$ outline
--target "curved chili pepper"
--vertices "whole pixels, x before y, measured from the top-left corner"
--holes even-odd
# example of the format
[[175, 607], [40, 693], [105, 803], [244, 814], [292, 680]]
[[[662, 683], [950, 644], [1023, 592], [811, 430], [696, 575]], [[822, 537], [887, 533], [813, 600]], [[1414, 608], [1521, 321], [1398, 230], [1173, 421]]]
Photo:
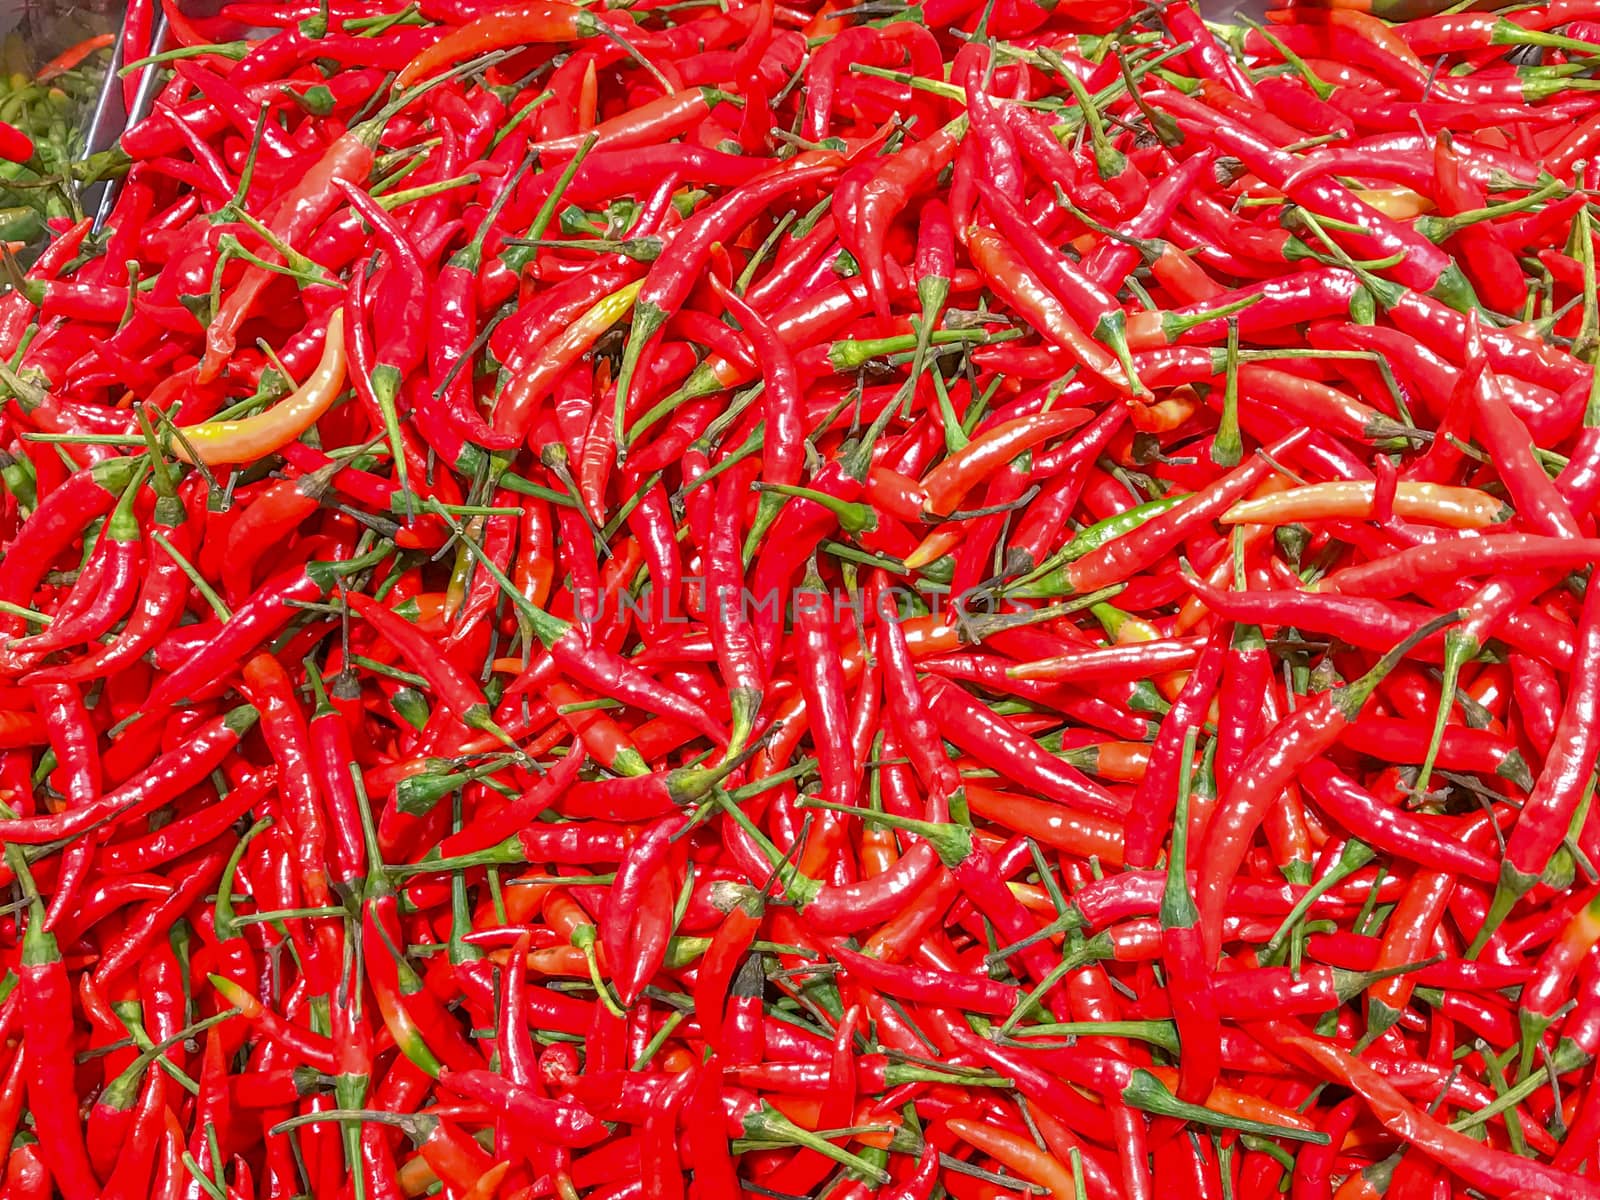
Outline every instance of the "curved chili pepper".
[[1192, 763], [1197, 729], [1191, 725], [1185, 735], [1177, 771], [1177, 800], [1173, 820], [1173, 835], [1160, 912], [1162, 960], [1175, 987], [1173, 1014], [1182, 1049], [1177, 1094], [1179, 1099], [1196, 1104], [1208, 1097], [1221, 1071], [1220, 1003], [1213, 986], [1199, 914], [1189, 890], [1187, 856]]
[[[340, 179], [363, 183], [370, 172], [381, 123], [370, 121], [349, 130], [329, 144], [314, 165], [286, 192], [269, 227], [273, 235], [282, 243], [292, 247], [304, 243], [308, 235], [334, 209], [341, 194], [333, 184]], [[202, 384], [218, 376], [235, 347], [237, 332], [250, 316], [273, 275], [264, 268], [251, 267], [230, 293], [207, 329], [207, 346], [198, 378]]]
[[513, 1123], [519, 1135], [562, 1145], [582, 1146], [594, 1143], [604, 1137], [604, 1128], [599, 1121], [579, 1106], [546, 1099], [527, 1087], [521, 1087], [491, 1072], [479, 1069], [464, 1071], [446, 1069], [441, 1073], [440, 1081], [442, 1085], [460, 1094], [483, 1100]]
[[313, 774], [309, 731], [292, 680], [277, 659], [269, 654], [259, 654], [246, 663], [242, 672], [244, 688], [260, 716], [261, 730], [278, 769], [281, 792], [289, 802], [285, 812], [303, 889], [309, 904], [326, 905], [330, 899], [326, 854], [327, 824], [323, 803]]
[[428, 635], [416, 629], [407, 621], [359, 593], [350, 593], [347, 598], [353, 610], [373, 627], [378, 633], [426, 671], [430, 685], [450, 712], [467, 727], [480, 730], [514, 744], [493, 719], [488, 702], [480, 689], [439, 652]]
[[1319, 1070], [1355, 1091], [1383, 1124], [1478, 1187], [1510, 1196], [1531, 1182], [1540, 1187], [1571, 1190], [1582, 1185], [1576, 1177], [1479, 1144], [1445, 1126], [1408, 1103], [1379, 1073], [1328, 1042], [1299, 1035], [1283, 1036], [1283, 1044], [1315, 1064]]
[[[774, 327], [731, 289], [721, 276], [722, 270], [728, 270], [726, 254], [711, 250], [712, 268], [708, 278], [720, 301], [738, 321], [751, 342], [763, 379], [763, 399], [765, 422], [762, 480], [769, 484], [793, 485], [800, 482], [805, 431], [802, 390], [794, 359]], [[756, 537], [770, 525], [776, 506], [762, 502], [769, 515], [764, 521], [759, 515], [750, 533]]]
[[345, 373], [343, 310], [339, 308], [329, 319], [323, 356], [316, 369], [299, 388], [266, 411], [252, 417], [180, 427], [175, 430], [172, 452], [183, 461], [211, 465], [254, 462], [301, 436], [330, 408], [343, 388]]
[[[629, 46], [616, 29], [587, 10], [555, 0], [534, 0], [481, 16], [458, 27], [411, 60], [397, 78], [396, 85], [404, 89], [442, 69], [497, 48], [544, 42], [567, 43], [603, 35]], [[650, 43], [646, 40], [641, 47], [647, 49]]]
[[1141, 393], [1146, 390], [1127, 364], [1120, 364], [1077, 326], [1070, 314], [1053, 293], [1046, 291], [1019, 254], [1013, 251], [997, 233], [976, 227], [968, 232], [967, 243], [974, 262], [987, 285], [1013, 309], [1023, 314], [1050, 342], [1068, 353], [1074, 361], [1118, 392]]
[[[1236, 503], [1220, 517], [1227, 524], [1276, 524], [1343, 517], [1370, 518], [1377, 492], [1374, 483], [1342, 481], [1294, 487], [1267, 497]], [[1492, 497], [1475, 489], [1400, 481], [1391, 502], [1396, 515], [1426, 519], [1455, 528], [1478, 529], [1502, 521], [1505, 507]]]
[[625, 851], [611, 892], [601, 928], [601, 936], [622, 1003], [630, 1006], [664, 959], [670, 932], [670, 912], [661, 910], [662, 894], [671, 897], [669, 856], [673, 850], [672, 837], [682, 826], [683, 818], [674, 816], [658, 821]]
[[860, 247], [863, 268], [873, 306], [884, 316], [890, 313], [889, 290], [884, 240], [895, 218], [954, 158], [966, 131], [967, 119], [963, 115], [889, 158], [864, 182], [856, 216], [857, 240]]
[[1446, 825], [1443, 819], [1386, 807], [1377, 797], [1323, 759], [1306, 764], [1300, 777], [1319, 807], [1353, 835], [1423, 866], [1459, 873], [1486, 883], [1496, 882], [1499, 868], [1494, 860], [1460, 841], [1451, 831], [1456, 822]]

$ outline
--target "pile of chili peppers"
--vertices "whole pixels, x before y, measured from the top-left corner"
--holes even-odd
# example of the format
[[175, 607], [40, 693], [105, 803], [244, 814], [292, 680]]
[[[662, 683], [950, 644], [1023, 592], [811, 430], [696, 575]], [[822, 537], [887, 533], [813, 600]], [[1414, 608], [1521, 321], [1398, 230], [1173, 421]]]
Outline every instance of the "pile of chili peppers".
[[1596, 211], [1600, 3], [1584, 0], [1454, 14], [1417, 0], [1274, 11], [1262, 26], [1209, 25], [1185, 0], [660, 3], [237, 1], [203, 20], [174, 7], [154, 112], [121, 138], [122, 191], [105, 230], [57, 219], [44, 255], [0, 297], [0, 841], [12, 902], [0, 912], [0, 1198], [721, 1199], [1600, 1196], [1600, 817], [1592, 806], [1600, 728], [1600, 418]]

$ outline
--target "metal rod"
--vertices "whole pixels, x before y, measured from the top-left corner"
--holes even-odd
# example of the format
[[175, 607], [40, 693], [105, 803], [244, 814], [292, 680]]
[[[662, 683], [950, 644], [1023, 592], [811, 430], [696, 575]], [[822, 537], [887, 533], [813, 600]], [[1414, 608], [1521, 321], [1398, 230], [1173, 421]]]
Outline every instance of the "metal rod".
[[[123, 114], [121, 102], [122, 90], [119, 72], [122, 66], [122, 39], [120, 35], [114, 48], [112, 61], [98, 99], [85, 150], [87, 156], [109, 148], [120, 136], [122, 131], [147, 115], [159, 86], [160, 71], [153, 63], [141, 69], [131, 111]], [[115, 205], [122, 181], [120, 177], [95, 184], [100, 189], [91, 230], [98, 235]], [[164, 50], [168, 27], [165, 12], [158, 6], [149, 49], [150, 55]]]

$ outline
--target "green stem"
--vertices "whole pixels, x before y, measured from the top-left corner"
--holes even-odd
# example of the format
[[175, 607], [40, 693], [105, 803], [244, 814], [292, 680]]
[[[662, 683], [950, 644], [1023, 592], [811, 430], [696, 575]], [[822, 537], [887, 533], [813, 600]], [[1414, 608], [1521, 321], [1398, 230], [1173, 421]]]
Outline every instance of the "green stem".
[[1121, 1093], [1123, 1101], [1131, 1107], [1156, 1115], [1174, 1118], [1213, 1128], [1231, 1130], [1317, 1145], [1327, 1145], [1331, 1140], [1326, 1133], [1287, 1127], [1235, 1116], [1179, 1100], [1151, 1072], [1136, 1068], [1129, 1084]]

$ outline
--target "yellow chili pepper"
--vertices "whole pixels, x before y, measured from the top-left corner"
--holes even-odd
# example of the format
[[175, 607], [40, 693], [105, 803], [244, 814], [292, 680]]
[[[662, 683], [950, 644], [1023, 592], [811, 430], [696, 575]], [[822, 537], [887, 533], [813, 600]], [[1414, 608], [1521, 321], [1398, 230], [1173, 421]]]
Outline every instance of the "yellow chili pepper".
[[[1221, 516], [1222, 525], [1250, 524], [1277, 525], [1316, 520], [1349, 519], [1369, 519], [1376, 505], [1376, 485], [1370, 481], [1343, 481], [1312, 484], [1238, 503]], [[1397, 484], [1392, 511], [1399, 516], [1431, 522], [1455, 528], [1481, 528], [1505, 520], [1509, 513], [1501, 500], [1478, 489], [1422, 482], [1402, 481]]]
[[264, 412], [236, 420], [221, 420], [180, 427], [172, 441], [174, 454], [184, 462], [212, 465], [250, 463], [259, 460], [300, 437], [330, 408], [344, 388], [346, 369], [342, 308], [330, 316], [322, 358], [314, 371], [297, 390]]
[[[1114, 644], [1120, 645], [1160, 640], [1168, 636], [1152, 622], [1115, 608], [1109, 602], [1096, 605], [1091, 610], [1111, 637]], [[1169, 703], [1176, 700], [1188, 680], [1190, 671], [1182, 670], [1161, 673], [1153, 678], [1154, 684]]]
[[1408, 188], [1398, 187], [1381, 189], [1355, 189], [1355, 194], [1372, 207], [1392, 218], [1408, 219], [1433, 210], [1434, 205], [1428, 198]]

